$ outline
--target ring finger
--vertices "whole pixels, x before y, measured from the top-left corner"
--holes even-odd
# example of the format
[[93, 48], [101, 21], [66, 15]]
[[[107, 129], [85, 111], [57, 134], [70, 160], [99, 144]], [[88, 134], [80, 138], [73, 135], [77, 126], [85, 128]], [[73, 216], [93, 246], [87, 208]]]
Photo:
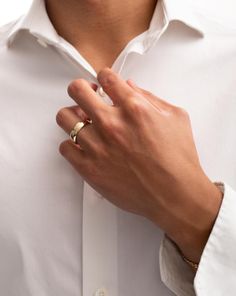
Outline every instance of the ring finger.
[[[101, 141], [100, 137], [97, 134], [92, 123], [91, 124], [87, 124], [83, 127], [80, 130], [77, 134], [77, 145], [79, 145], [82, 149], [88, 153], [96, 153], [96, 149]], [[76, 124], [78, 122], [83, 122], [88, 119], [90, 119], [85, 114], [85, 112], [83, 116], [78, 116], [78, 112], [75, 112], [75, 108], [78, 106], [74, 106], [70, 107], [66, 107], [60, 110], [57, 115], [57, 122], [60, 127], [63, 128], [66, 133], [69, 134]]]
[[87, 115], [80, 107], [76, 105], [76, 106], [65, 107], [65, 108], [60, 109], [56, 116], [56, 120], [58, 125], [62, 128], [63, 128], [66, 133], [70, 133], [71, 130], [79, 120], [83, 122], [90, 118]]

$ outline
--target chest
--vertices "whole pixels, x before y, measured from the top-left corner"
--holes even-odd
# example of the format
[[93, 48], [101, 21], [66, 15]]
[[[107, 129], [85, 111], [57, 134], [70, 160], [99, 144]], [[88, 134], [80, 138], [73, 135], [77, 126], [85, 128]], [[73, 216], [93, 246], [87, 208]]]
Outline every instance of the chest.
[[[118, 264], [115, 276], [119, 277], [121, 285], [127, 295], [144, 295], [148, 288], [151, 296], [161, 291], [162, 295], [170, 294], [160, 283], [160, 276], [157, 270], [157, 250], [161, 240], [161, 232], [144, 220], [96, 203], [95, 192], [84, 190], [83, 181], [58, 153], [59, 144], [68, 137], [56, 124], [56, 114], [60, 108], [75, 104], [67, 95], [66, 90], [70, 81], [77, 78], [84, 78], [96, 83], [96, 79], [79, 63], [65, 57], [50, 48], [29, 50], [25, 44], [17, 53], [8, 54], [1, 63], [5, 66], [6, 71], [0, 74], [0, 114], [1, 118], [0, 131], [1, 135], [0, 142], [1, 223], [0, 230], [7, 237], [4, 252], [14, 267], [19, 261], [18, 250], [25, 256], [24, 262], [29, 262], [29, 269], [36, 267], [32, 263], [36, 262], [38, 278], [45, 284], [45, 275], [57, 289], [54, 294], [71, 291], [71, 287], [60, 287], [55, 271], [55, 265], [61, 273], [69, 277], [75, 288], [73, 291], [78, 291], [78, 283], [83, 271], [84, 280], [91, 283], [90, 276], [94, 274], [94, 286], [99, 286], [103, 279], [109, 279], [111, 263]], [[190, 114], [194, 136], [202, 165], [210, 178], [227, 182], [232, 186], [236, 186], [236, 161], [234, 155], [236, 145], [235, 124], [236, 104], [235, 100], [236, 84], [232, 69], [232, 63], [236, 65], [236, 60], [230, 51], [223, 54], [223, 60], [219, 59], [221, 52], [212, 56], [202, 43], [194, 45], [176, 43], [175, 46], [169, 46], [168, 37], [146, 54], [130, 53], [115, 66], [124, 79], [132, 78], [139, 86], [170, 102], [186, 109]], [[113, 241], [109, 241], [109, 237], [103, 229], [114, 229], [107, 227], [107, 217], [116, 230]], [[150, 274], [149, 279], [144, 281], [142, 274]], [[96, 256], [103, 253], [105, 248], [109, 249], [104, 256]], [[97, 262], [96, 268], [91, 263], [91, 258]], [[131, 282], [129, 274], [136, 274]], [[93, 289], [85, 282], [85, 289]], [[82, 254], [81, 245], [87, 251]], [[30, 281], [29, 286], [35, 287], [34, 283]], [[82, 258], [85, 267], [82, 272]], [[142, 250], [147, 250], [145, 257]], [[129, 263], [124, 259], [129, 257]]]
[[[215, 44], [205, 46], [206, 41], [199, 40], [194, 44], [175, 41], [169, 46], [170, 40], [177, 37], [167, 35], [147, 53], [143, 55], [133, 52], [124, 55], [115, 65], [116, 69], [124, 79], [131, 78], [141, 87], [150, 91], [161, 98], [186, 109], [190, 115], [195, 140], [202, 164], [210, 178], [225, 179], [230, 183], [235, 182], [236, 176], [234, 154], [236, 139], [235, 127], [236, 101], [235, 91], [236, 83], [234, 72], [236, 65], [236, 58], [231, 48], [224, 52], [219, 49], [219, 53], [211, 54], [211, 49]], [[10, 162], [14, 168], [21, 168], [21, 161], [28, 162], [28, 169], [31, 163], [37, 165], [39, 169], [44, 170], [45, 163], [44, 159], [54, 159], [58, 144], [68, 136], [56, 126], [55, 116], [59, 109], [75, 103], [68, 96], [66, 91], [69, 83], [75, 78], [83, 78], [97, 83], [96, 78], [80, 64], [62, 56], [49, 48], [39, 50], [37, 46], [37, 51], [29, 56], [23, 52], [19, 55], [12, 55], [12, 68], [2, 74], [1, 99], [1, 124], [2, 134], [1, 149], [6, 161]], [[11, 76], [14, 72], [14, 85], [11, 85]], [[36, 144], [38, 149], [32, 149], [32, 143]]]

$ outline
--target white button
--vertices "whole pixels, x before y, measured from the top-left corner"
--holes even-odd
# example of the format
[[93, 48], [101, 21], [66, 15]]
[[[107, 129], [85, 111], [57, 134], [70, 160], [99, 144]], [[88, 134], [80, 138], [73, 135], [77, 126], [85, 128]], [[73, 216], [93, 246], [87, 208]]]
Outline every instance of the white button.
[[101, 97], [105, 97], [106, 95], [106, 94], [101, 86], [98, 88], [98, 92]]
[[47, 44], [44, 40], [40, 39], [37, 39], [38, 43], [42, 46], [46, 48], [47, 48], [48, 45]]
[[99, 289], [95, 292], [94, 296], [108, 296], [108, 295], [105, 289], [101, 288], [103, 289]]

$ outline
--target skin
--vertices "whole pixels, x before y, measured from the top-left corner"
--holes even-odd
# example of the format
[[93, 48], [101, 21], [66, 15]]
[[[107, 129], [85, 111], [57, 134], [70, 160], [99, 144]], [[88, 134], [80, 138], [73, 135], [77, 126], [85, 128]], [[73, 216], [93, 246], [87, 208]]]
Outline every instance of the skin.
[[179, 107], [172, 105], [153, 94], [136, 86], [131, 80], [125, 81], [109, 68], [118, 54], [126, 44], [130, 40], [140, 33], [146, 30], [150, 21], [156, 2], [147, 0], [125, 1], [112, 0], [108, 1], [96, 0], [59, 1], [47, 0], [47, 7], [49, 16], [59, 34], [75, 46], [90, 63], [98, 73], [98, 81], [113, 102], [113, 106], [106, 105], [95, 92], [96, 86], [83, 79], [79, 79], [71, 83], [68, 89], [68, 93], [75, 102], [75, 106], [64, 108], [58, 111], [56, 119], [59, 126], [69, 133], [76, 123], [89, 118], [92, 122], [81, 129], [77, 136], [78, 144], [73, 143], [70, 139], [63, 142], [59, 147], [60, 152], [72, 165], [81, 176], [97, 191], [115, 205], [125, 210], [145, 217], [164, 230], [167, 235], [174, 241], [185, 256], [194, 262], [199, 262], [201, 255], [217, 216], [222, 200], [222, 194], [206, 175], [201, 167], [193, 138], [190, 118], [186, 111]]
[[80, 53], [93, 67], [97, 73], [105, 67], [111, 67], [113, 63], [127, 43], [136, 36], [148, 29], [157, 1], [158, 0], [127, 0], [123, 1], [115, 0], [46, 0], [46, 5], [49, 17], [60, 36], [61, 36], [73, 45]]
[[78, 145], [69, 140], [64, 141], [60, 146], [60, 152], [92, 187], [115, 205], [125, 210], [145, 217], [163, 229], [166, 233], [178, 246], [184, 255], [194, 262], [199, 262], [203, 250], [217, 215], [221, 202], [222, 197], [221, 193], [205, 174], [201, 167], [192, 134], [190, 119], [186, 111], [181, 108], [174, 106], [150, 93], [136, 86], [130, 81], [126, 82], [110, 69], [106, 68], [99, 73], [98, 80], [105, 91], [113, 101], [114, 106], [110, 106], [104, 103], [94, 90], [95, 86], [82, 79], [77, 80], [71, 83], [67, 91], [77, 105], [61, 109], [56, 116], [57, 122], [68, 134], [76, 122], [87, 119], [92, 119], [92, 123], [82, 128], [77, 137]]

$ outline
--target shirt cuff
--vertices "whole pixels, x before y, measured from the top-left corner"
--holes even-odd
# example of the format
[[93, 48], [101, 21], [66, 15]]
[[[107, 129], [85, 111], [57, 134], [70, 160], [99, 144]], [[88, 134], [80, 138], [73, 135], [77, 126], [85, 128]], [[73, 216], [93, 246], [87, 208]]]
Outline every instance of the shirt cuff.
[[197, 296], [206, 296], [210, 295], [219, 296], [225, 295], [230, 296], [236, 296], [236, 282], [235, 278], [236, 270], [236, 191], [226, 184], [224, 184], [224, 196], [220, 210], [210, 236], [202, 254], [199, 267], [194, 281], [194, 285]]
[[215, 223], [201, 257], [198, 269], [196, 275], [194, 272], [183, 259], [176, 247], [166, 235], [161, 244], [159, 256], [160, 256], [160, 271], [162, 280], [168, 288], [178, 296], [190, 296], [194, 295], [201, 296], [208, 296], [212, 294], [215, 296], [220, 296], [224, 295], [231, 296], [236, 296], [236, 282], [234, 278], [236, 271], [236, 191], [226, 184], [222, 185], [222, 190], [224, 193], [224, 197], [217, 217]]
[[177, 296], [196, 296], [193, 285], [195, 274], [191, 268], [183, 259], [174, 243], [165, 235], [160, 246], [159, 258], [161, 279], [166, 286]]

